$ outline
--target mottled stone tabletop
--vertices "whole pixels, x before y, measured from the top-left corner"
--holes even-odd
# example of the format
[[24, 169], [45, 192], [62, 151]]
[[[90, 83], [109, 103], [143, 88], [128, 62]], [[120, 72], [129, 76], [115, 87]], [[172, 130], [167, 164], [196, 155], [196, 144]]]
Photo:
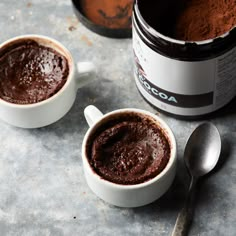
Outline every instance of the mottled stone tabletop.
[[[9, 235], [13, 236], [24, 235], [78, 235], [85, 236], [114, 235], [119, 236], [144, 235], [148, 236], [153, 235], [163, 236], [171, 234], [178, 212], [183, 204], [189, 182], [189, 178], [183, 162], [183, 151], [187, 140], [190, 134], [197, 125], [204, 121], [188, 121], [180, 120], [158, 113], [169, 125], [173, 130], [177, 140], [178, 148], [178, 164], [177, 175], [172, 186], [164, 196], [152, 204], [143, 207], [131, 209], [115, 207], [106, 203], [93, 194], [87, 185], [83, 173], [81, 157], [81, 143], [88, 127], [83, 116], [83, 109], [90, 104], [94, 104], [105, 113], [118, 108], [131, 107], [145, 109], [154, 113], [158, 112], [143, 100], [136, 88], [133, 76], [132, 59], [132, 39], [111, 39], [100, 36], [85, 28], [75, 17], [70, 0], [34, 0], [30, 1], [0, 0], [0, 42], [20, 34], [40, 34], [52, 37], [62, 42], [72, 53], [76, 61], [93, 61], [97, 67], [97, 73], [95, 81], [79, 90], [74, 105], [67, 115], [57, 122], [47, 127], [29, 130], [17, 128], [0, 121], [0, 236]], [[202, 181], [198, 189], [195, 216], [190, 235], [197, 236], [236, 236], [236, 120], [236, 102], [235, 100], [215, 116], [207, 119], [215, 124], [218, 128], [222, 138], [223, 148], [220, 161], [215, 171]]]

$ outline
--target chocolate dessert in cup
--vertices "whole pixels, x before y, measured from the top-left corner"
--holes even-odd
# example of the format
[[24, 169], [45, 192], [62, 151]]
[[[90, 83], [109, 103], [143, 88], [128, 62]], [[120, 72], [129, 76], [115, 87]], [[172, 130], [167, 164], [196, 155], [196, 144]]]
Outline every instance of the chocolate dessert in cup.
[[77, 89], [91, 81], [93, 77], [94, 65], [90, 62], [83, 62], [75, 63], [70, 52], [59, 42], [51, 38], [40, 35], [22, 35], [6, 41], [0, 45], [0, 119], [14, 126], [25, 128], [36, 128], [45, 126], [55, 122], [64, 116], [70, 109], [75, 101]]
[[95, 107], [91, 105], [84, 110], [85, 117], [90, 127], [85, 136], [82, 145], [82, 157], [85, 177], [90, 188], [96, 195], [105, 201], [113, 205], [121, 207], [139, 207], [150, 203], [156, 200], [164, 194], [169, 188], [174, 178], [176, 169], [176, 143], [175, 138], [171, 130], [165, 122], [157, 116], [145, 110], [130, 108], [116, 110], [104, 115]]

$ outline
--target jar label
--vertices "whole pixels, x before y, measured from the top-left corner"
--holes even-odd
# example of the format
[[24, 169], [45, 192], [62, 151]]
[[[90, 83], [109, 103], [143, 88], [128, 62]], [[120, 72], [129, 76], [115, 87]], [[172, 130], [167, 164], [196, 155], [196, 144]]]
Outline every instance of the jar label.
[[135, 65], [135, 74], [140, 84], [150, 95], [159, 100], [171, 105], [179, 107], [184, 107], [189, 108], [200, 107], [210, 105], [213, 103], [213, 92], [206, 93], [197, 95], [188, 95], [178, 94], [164, 90], [155, 85], [149, 81], [148, 80], [144, 71], [136, 60]]

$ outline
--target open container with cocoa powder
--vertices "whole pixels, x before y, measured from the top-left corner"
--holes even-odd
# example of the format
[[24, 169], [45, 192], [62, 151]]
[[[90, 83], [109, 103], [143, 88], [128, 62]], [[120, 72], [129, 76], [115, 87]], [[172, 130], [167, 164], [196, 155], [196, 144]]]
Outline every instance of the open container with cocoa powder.
[[223, 107], [235, 97], [236, 93], [236, 17], [236, 6], [234, 0], [226, 1], [222, 1], [206, 0], [208, 1], [194, 0], [189, 1], [183, 0], [174, 1], [136, 0], [134, 5], [133, 22], [133, 43], [135, 63], [135, 77], [137, 86], [140, 92], [146, 100], [157, 108], [172, 115], [182, 118], [197, 118], [211, 113]]

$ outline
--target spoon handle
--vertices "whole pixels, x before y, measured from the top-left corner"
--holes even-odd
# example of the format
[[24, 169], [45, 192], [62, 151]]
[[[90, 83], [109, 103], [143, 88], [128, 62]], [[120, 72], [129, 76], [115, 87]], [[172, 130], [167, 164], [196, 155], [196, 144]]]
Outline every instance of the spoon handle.
[[190, 212], [188, 208], [185, 206], [180, 212], [178, 215], [175, 225], [174, 229], [171, 236], [187, 236], [188, 230], [191, 223], [192, 217], [192, 212]]
[[193, 208], [195, 195], [196, 181], [198, 181], [194, 178], [192, 178], [191, 181], [190, 186], [185, 204], [184, 206], [178, 215], [173, 231], [171, 235], [172, 236], [187, 236], [188, 234], [189, 227], [191, 224], [193, 217]]

